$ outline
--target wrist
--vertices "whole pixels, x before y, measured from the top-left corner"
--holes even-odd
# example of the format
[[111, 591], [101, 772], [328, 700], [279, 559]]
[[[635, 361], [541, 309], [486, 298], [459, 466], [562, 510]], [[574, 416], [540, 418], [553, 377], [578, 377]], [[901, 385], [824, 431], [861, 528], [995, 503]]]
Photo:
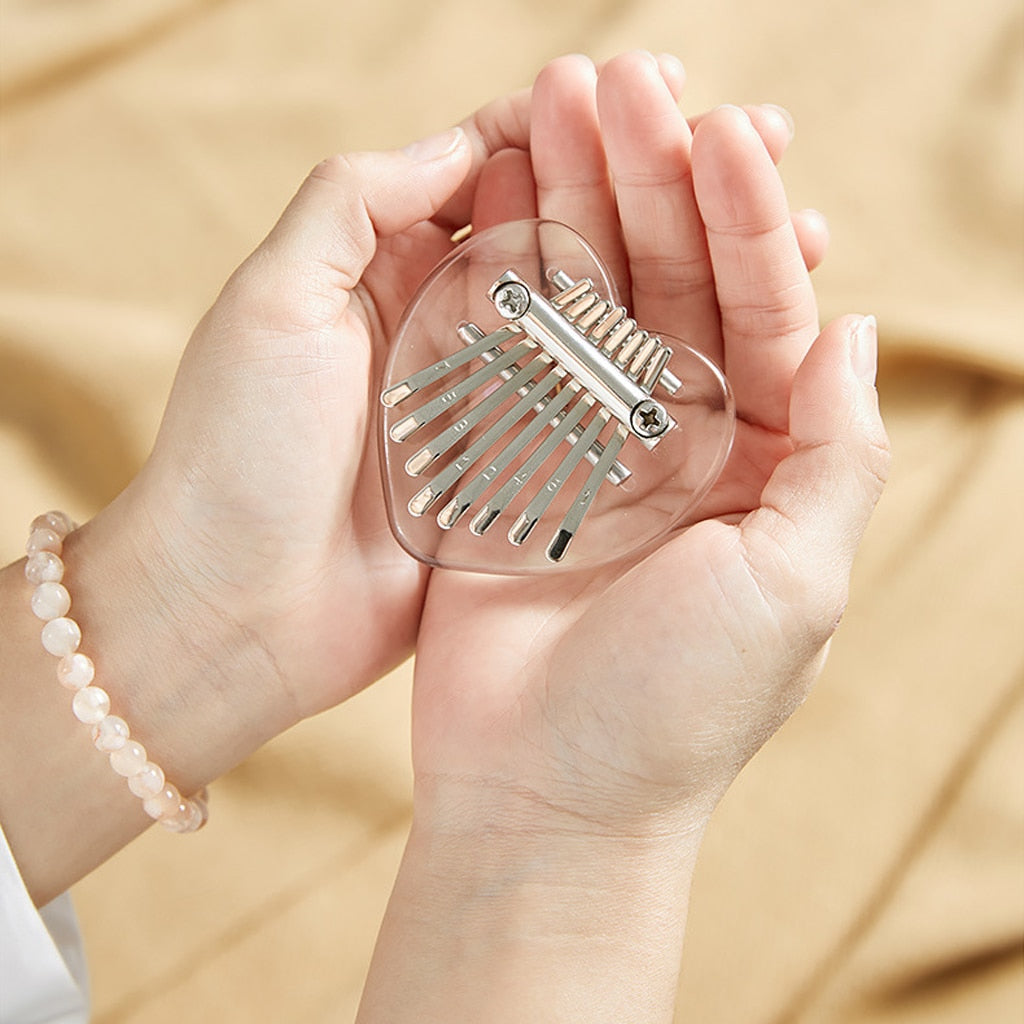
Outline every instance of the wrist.
[[492, 1021], [573, 1021], [672, 1020], [690, 883], [705, 822], [641, 830], [593, 828], [590, 823], [541, 806], [528, 794], [437, 793], [420, 781], [412, 829], [367, 986], [360, 1021], [469, 1021], [485, 1016]]
[[295, 722], [286, 700], [271, 699], [282, 692], [264, 681], [275, 673], [273, 663], [253, 635], [203, 596], [201, 581], [187, 577], [168, 557], [150, 520], [127, 493], [65, 540], [64, 558], [75, 618], [96, 664], [97, 682], [109, 692], [114, 709], [161, 761], [182, 792], [194, 792], [230, 769], [273, 736]]
[[[70, 614], [83, 634], [80, 650], [95, 662], [95, 685], [108, 693], [111, 713], [126, 720], [133, 736], [181, 793], [189, 797], [287, 723], [280, 709], [244, 692], [244, 678], [259, 671], [259, 653], [216, 615], [199, 613], [199, 607], [156, 554], [148, 560], [143, 520], [116, 504], [86, 526], [68, 535], [63, 544], [64, 583], [71, 597]], [[0, 571], [0, 641], [6, 670], [0, 677], [0, 701], [6, 711], [0, 726], [0, 819], [29, 892], [42, 906], [142, 831], [151, 822], [138, 799], [93, 742], [90, 728], [75, 719], [69, 694], [58, 681], [56, 660], [42, 648], [40, 620], [32, 613], [33, 585], [26, 579], [24, 559]]]

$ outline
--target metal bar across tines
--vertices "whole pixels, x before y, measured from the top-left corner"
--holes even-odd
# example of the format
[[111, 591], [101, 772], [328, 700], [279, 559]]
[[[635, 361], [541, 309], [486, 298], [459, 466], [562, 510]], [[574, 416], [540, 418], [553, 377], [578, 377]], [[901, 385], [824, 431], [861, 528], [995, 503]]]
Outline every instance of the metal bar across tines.
[[653, 450], [666, 432], [675, 426], [668, 411], [639, 386], [636, 378], [627, 373], [625, 361], [620, 365], [602, 355], [583, 333], [539, 290], [534, 289], [512, 269], [506, 269], [489, 288], [488, 293], [496, 311], [508, 321], [521, 327], [537, 345], [545, 350], [577, 380], [585, 390], [633, 434], [644, 447]]

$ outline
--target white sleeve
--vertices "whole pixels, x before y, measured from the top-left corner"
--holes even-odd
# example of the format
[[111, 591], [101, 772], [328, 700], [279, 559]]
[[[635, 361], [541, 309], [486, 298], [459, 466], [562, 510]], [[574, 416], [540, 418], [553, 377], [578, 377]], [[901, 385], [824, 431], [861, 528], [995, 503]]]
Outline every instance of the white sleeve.
[[65, 893], [40, 910], [36, 908], [25, 887], [4, 835], [0, 828], [0, 1024], [85, 1024], [89, 1017], [88, 983], [81, 937], [69, 896]]

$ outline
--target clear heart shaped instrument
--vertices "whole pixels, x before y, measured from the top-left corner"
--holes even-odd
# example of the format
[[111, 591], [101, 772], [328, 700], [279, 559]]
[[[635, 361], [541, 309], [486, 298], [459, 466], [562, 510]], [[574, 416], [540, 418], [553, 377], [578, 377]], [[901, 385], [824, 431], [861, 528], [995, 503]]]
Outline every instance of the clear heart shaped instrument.
[[512, 222], [474, 235], [442, 262], [421, 286], [399, 324], [381, 393], [381, 451], [385, 494], [393, 532], [408, 552], [429, 564], [479, 572], [521, 574], [587, 568], [643, 552], [686, 523], [724, 465], [734, 433], [734, 406], [726, 378], [707, 358], [678, 339], [638, 324], [621, 303], [602, 263], [585, 240], [563, 224], [540, 220]]

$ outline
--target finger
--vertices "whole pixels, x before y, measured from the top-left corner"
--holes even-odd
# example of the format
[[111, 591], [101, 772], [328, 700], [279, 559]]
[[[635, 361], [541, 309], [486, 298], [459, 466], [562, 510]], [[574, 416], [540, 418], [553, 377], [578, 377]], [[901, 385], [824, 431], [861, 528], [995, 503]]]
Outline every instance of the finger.
[[[783, 107], [773, 104], [744, 105], [740, 108], [746, 113], [755, 129], [761, 137], [774, 163], [779, 163], [794, 136], [795, 124], [791, 114]], [[687, 121], [692, 133], [711, 111], [688, 118]]]
[[634, 51], [608, 62], [598, 79], [598, 111], [628, 258], [634, 316], [645, 328], [664, 331], [682, 337], [716, 361], [721, 360], [718, 308], [704, 227], [693, 193], [690, 158], [691, 134], [651, 55]]
[[830, 238], [827, 220], [818, 210], [806, 209], [792, 213], [791, 218], [805, 266], [810, 271], [816, 269], [823, 261], [826, 254]]
[[461, 186], [436, 214], [434, 221], [452, 232], [470, 224], [479, 174], [494, 154], [504, 149], [517, 148], [527, 152], [529, 145], [529, 129], [531, 93], [529, 89], [524, 89], [492, 102], [463, 121], [460, 126], [466, 134], [472, 153], [471, 163]]
[[[475, 191], [478, 186], [480, 173], [491, 158], [500, 151], [512, 148], [528, 151], [530, 144], [530, 109], [532, 90], [524, 89], [492, 102], [462, 122], [461, 126], [469, 138], [473, 153], [472, 164], [463, 184], [433, 219], [451, 232], [465, 227], [475, 215]], [[682, 62], [672, 54], [660, 54], [657, 58], [659, 68], [668, 88], [676, 100], [681, 96], [686, 77]]]
[[555, 59], [541, 71], [534, 85], [531, 112], [531, 152], [539, 216], [567, 224], [585, 237], [605, 262], [611, 275], [621, 288], [627, 288], [626, 265], [615, 205], [598, 121], [596, 95], [597, 72], [589, 58], [578, 55]]
[[[652, 54], [660, 73], [665, 83], [676, 102], [680, 101], [686, 82], [686, 75], [685, 68], [681, 60], [675, 55], [666, 53]], [[598, 61], [594, 63], [599, 76], [609, 61]]]
[[538, 217], [535, 185], [529, 152], [517, 149], [506, 149], [495, 154], [482, 168], [477, 181], [472, 217], [474, 233], [501, 223], [518, 220], [531, 219]]
[[[686, 75], [685, 68], [681, 60], [675, 55], [666, 53], [652, 54], [656, 62], [663, 79], [674, 99], [678, 102], [682, 95], [686, 81]], [[609, 61], [595, 61], [595, 67], [599, 75]]]
[[788, 426], [790, 392], [793, 376], [818, 331], [816, 302], [791, 219], [784, 188], [770, 156], [747, 116], [736, 107], [722, 107], [708, 115], [697, 128], [692, 149], [694, 189], [704, 222], [720, 311], [725, 371], [733, 386], [738, 415], [753, 423], [784, 432]]
[[842, 613], [853, 556], [888, 474], [889, 447], [879, 412], [874, 382], [877, 349], [874, 318], [850, 317], [830, 323], [816, 340], [797, 372], [792, 391], [790, 422], [795, 451], [779, 463], [763, 490], [761, 506], [742, 522], [741, 531], [750, 568], [765, 595], [783, 618], [810, 624], [816, 643], [832, 632]]
[[434, 216], [463, 180], [471, 163], [471, 151], [462, 129], [453, 129], [401, 151], [336, 156], [322, 162], [309, 175], [266, 239], [230, 280], [228, 289], [251, 289], [252, 302], [240, 305], [273, 329], [282, 321], [285, 329], [294, 330], [299, 310], [310, 325], [333, 324], [347, 304], [347, 294], [357, 283], [377, 250], [378, 239], [390, 237]]
[[678, 102], [682, 95], [686, 81], [686, 75], [685, 68], [681, 60], [673, 54], [662, 53], [654, 55], [659, 71], [674, 100]]

